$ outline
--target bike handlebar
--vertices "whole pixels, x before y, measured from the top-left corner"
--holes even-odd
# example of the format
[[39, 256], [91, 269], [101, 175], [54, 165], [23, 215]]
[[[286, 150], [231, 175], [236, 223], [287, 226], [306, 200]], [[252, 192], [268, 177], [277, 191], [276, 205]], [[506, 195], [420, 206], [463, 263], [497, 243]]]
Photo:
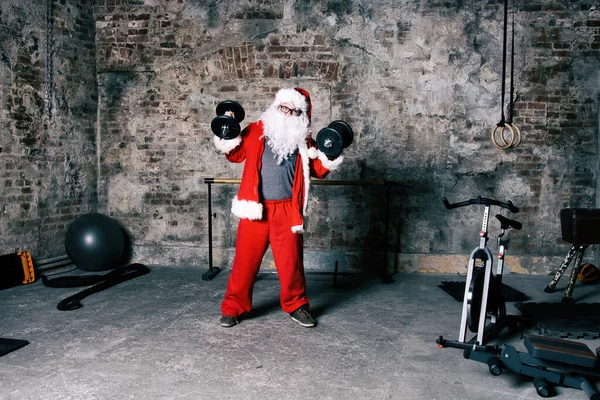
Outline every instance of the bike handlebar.
[[518, 213], [519, 210], [510, 200], [505, 203], [492, 199], [479, 196], [477, 198], [455, 203], [451, 204], [448, 201], [446, 197], [443, 197], [442, 200], [446, 208], [446, 209], [450, 209], [457, 208], [470, 205], [494, 205], [499, 206], [503, 208], [509, 209], [512, 213]]

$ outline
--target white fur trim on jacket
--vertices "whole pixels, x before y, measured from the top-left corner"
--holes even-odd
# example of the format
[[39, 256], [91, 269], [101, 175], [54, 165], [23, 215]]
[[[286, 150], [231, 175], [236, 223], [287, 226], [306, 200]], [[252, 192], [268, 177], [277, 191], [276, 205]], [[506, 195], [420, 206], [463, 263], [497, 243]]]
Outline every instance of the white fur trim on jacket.
[[237, 196], [233, 200], [232, 205], [231, 212], [239, 218], [244, 218], [252, 220], [258, 220], [262, 219], [263, 213], [263, 205], [259, 203], [253, 201], [243, 200], [239, 200]]
[[303, 168], [304, 188], [304, 199], [302, 207], [303, 207], [303, 213], [305, 213], [307, 209], [308, 200], [308, 196], [311, 182], [310, 177], [310, 172], [308, 150], [308, 146], [305, 142], [301, 142], [298, 147], [299, 153], [300, 154]]
[[[336, 170], [343, 161], [344, 157], [341, 155], [331, 161], [322, 151], [315, 149], [316, 151], [316, 157], [310, 157], [313, 158], [318, 158], [321, 162], [324, 167], [329, 170], [332, 171]], [[310, 148], [313, 149], [315, 148]]]
[[235, 138], [227, 140], [219, 138], [216, 134], [213, 138], [214, 138], [214, 143], [217, 149], [223, 153], [225, 154], [228, 153], [234, 149], [239, 146], [242, 140], [240, 136], [238, 136]]

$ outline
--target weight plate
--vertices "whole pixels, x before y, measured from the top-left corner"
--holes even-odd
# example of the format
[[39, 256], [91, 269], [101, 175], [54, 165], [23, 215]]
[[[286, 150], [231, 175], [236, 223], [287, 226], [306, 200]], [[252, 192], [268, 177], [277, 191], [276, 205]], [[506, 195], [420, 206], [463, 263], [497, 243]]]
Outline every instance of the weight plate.
[[214, 118], [211, 123], [211, 129], [215, 135], [223, 139], [229, 140], [237, 137], [240, 133], [241, 129], [239, 123], [233, 118], [229, 116], [221, 115]]
[[232, 111], [235, 116], [235, 120], [239, 123], [243, 121], [245, 117], [245, 112], [242, 106], [238, 103], [234, 101], [230, 100], [225, 100], [218, 104], [216, 108], [216, 115], [220, 116], [224, 115], [228, 111]]
[[349, 124], [341, 120], [337, 120], [330, 123], [328, 127], [338, 131], [341, 135], [343, 139], [343, 147], [345, 148], [349, 146], [353, 140], [353, 131]]
[[330, 157], [338, 156], [342, 152], [343, 148], [343, 141], [342, 137], [338, 131], [329, 127], [321, 129], [317, 135], [317, 143], [318, 149], [326, 155]]

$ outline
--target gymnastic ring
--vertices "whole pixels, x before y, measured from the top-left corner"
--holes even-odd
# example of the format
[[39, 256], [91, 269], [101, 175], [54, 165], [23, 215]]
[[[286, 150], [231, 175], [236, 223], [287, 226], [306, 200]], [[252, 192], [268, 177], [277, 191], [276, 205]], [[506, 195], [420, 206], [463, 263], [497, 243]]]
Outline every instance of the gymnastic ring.
[[[513, 128], [509, 124], [505, 124], [501, 127], [498, 123], [492, 131], [491, 135], [492, 141], [497, 148], [503, 150], [510, 148], [513, 145], [515, 137]], [[501, 139], [504, 144], [503, 146], [499, 145], [497, 141], [496, 142], [495, 133], [496, 131], [500, 126], [502, 129], [500, 136]], [[503, 136], [505, 127], [506, 129], [507, 127], [511, 134], [511, 138], [508, 144], [505, 140]]]
[[[510, 148], [512, 145], [514, 141], [514, 131], [509, 123], [505, 123], [502, 125], [496, 125], [493, 132], [492, 133], [492, 138], [496, 146], [502, 149]], [[507, 143], [507, 142], [504, 137], [504, 134], [505, 128], [508, 128], [511, 134], [511, 141]], [[495, 132], [498, 127], [502, 127], [502, 129], [499, 136], [501, 142], [500, 146], [496, 140]]]
[[517, 125], [511, 122], [509, 124], [514, 130], [516, 134], [515, 138], [515, 142], [513, 143], [512, 148], [516, 148], [521, 142], [522, 136], [520, 130]]

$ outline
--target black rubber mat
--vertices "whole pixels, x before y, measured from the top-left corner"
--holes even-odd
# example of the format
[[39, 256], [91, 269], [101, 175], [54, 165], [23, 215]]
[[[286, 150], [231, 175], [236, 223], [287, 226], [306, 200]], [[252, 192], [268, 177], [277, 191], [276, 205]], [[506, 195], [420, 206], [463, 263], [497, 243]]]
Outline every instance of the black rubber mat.
[[523, 315], [535, 321], [537, 331], [541, 335], [559, 338], [595, 339], [600, 337], [600, 303], [574, 303], [570, 304], [556, 303], [520, 303], [515, 305]]
[[5, 355], [20, 348], [30, 343], [26, 340], [16, 339], [0, 338], [0, 357]]
[[[442, 283], [437, 287], [439, 287], [450, 295], [459, 302], [463, 302], [465, 287], [465, 282], [451, 281], [442, 281]], [[502, 288], [505, 298], [505, 302], [521, 302], [529, 300], [529, 297], [523, 293], [507, 285], [502, 284]]]

